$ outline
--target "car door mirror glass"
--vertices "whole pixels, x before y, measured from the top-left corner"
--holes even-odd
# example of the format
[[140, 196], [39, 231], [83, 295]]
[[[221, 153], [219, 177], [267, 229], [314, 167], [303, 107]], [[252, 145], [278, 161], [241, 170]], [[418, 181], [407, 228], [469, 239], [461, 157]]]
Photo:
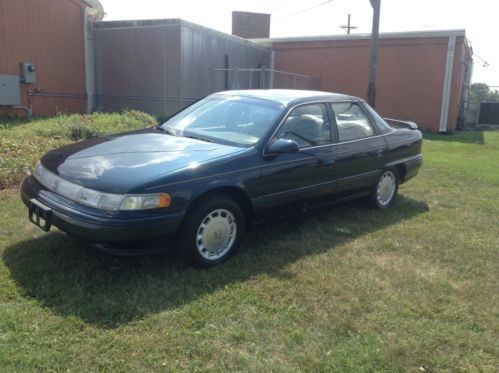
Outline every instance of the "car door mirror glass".
[[293, 140], [289, 139], [280, 138], [272, 142], [268, 149], [268, 152], [272, 154], [295, 153], [299, 151], [299, 148], [297, 142]]

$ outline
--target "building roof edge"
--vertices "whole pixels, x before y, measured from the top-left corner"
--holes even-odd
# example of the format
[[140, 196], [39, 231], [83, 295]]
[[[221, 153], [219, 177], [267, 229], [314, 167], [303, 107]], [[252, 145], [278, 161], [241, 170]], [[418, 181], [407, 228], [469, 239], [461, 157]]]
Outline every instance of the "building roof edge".
[[[268, 38], [258, 39], [250, 39], [250, 40], [264, 44], [292, 42], [320, 41], [339, 40], [363, 40], [372, 38], [370, 33], [363, 33], [361, 34], [337, 35], [321, 35], [309, 36], [287, 37]], [[457, 36], [466, 37], [465, 29], [450, 29], [448, 30], [415, 31], [399, 32], [386, 32], [378, 34], [380, 39], [416, 38], [446, 37]]]

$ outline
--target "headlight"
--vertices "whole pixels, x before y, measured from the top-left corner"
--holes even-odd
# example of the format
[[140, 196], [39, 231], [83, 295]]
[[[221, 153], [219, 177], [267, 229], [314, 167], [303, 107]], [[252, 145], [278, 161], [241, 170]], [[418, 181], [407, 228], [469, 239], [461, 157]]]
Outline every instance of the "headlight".
[[66, 181], [49, 171], [39, 162], [36, 163], [34, 174], [35, 178], [43, 185], [49, 189], [67, 198], [92, 207], [107, 210], [140, 210], [160, 208], [165, 208], [169, 206], [171, 201], [170, 195], [166, 193], [145, 194], [139, 195], [132, 195], [105, 193], [82, 187], [73, 183]]
[[123, 200], [121, 204], [120, 210], [138, 210], [156, 208], [161, 208], [168, 207], [170, 203], [170, 196], [165, 193], [158, 193], [160, 194], [138, 195], [133, 196], [131, 195], [126, 195]]

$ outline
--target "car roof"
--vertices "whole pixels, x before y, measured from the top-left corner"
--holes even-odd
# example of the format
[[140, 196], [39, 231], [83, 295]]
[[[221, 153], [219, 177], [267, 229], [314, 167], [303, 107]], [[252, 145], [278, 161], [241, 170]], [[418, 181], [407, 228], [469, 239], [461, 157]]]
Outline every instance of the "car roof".
[[217, 94], [263, 99], [273, 101], [286, 106], [292, 104], [317, 100], [326, 100], [330, 101], [343, 100], [353, 100], [357, 101], [362, 100], [357, 97], [343, 94], [320, 91], [285, 89], [255, 89], [253, 90], [235, 90], [219, 92]]

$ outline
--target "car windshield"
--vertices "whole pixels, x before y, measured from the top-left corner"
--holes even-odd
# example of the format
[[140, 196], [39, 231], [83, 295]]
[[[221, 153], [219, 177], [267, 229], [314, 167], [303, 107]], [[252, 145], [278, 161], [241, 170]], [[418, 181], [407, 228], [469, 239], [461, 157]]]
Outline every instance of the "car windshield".
[[161, 126], [164, 131], [172, 135], [195, 138], [206, 141], [229, 144], [239, 146], [251, 146], [257, 143], [271, 128], [273, 124], [283, 110], [283, 105], [270, 101], [253, 98], [219, 95], [212, 95], [194, 104], [172, 117]]

